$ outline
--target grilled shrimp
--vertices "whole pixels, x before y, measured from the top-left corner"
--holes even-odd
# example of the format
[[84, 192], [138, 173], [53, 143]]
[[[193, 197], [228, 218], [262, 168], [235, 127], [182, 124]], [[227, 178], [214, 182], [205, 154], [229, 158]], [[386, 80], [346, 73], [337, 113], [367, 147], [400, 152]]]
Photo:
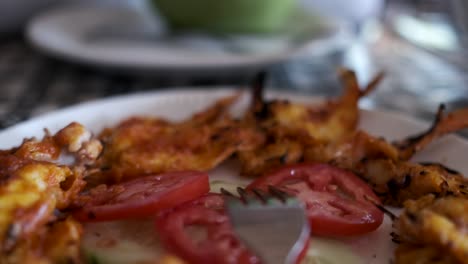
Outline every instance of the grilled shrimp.
[[232, 118], [229, 114], [229, 107], [237, 100], [239, 94], [221, 99], [210, 107], [181, 122], [172, 122], [164, 119], [147, 117], [133, 117], [122, 122], [113, 128], [106, 129], [100, 136], [104, 144], [104, 152], [99, 162], [100, 172], [92, 177], [96, 183], [108, 183], [117, 182], [149, 174], [185, 170], [198, 170], [205, 171], [210, 170], [229, 157], [237, 150], [248, 149], [263, 141], [263, 135], [254, 128], [246, 126]]
[[396, 263], [468, 263], [468, 200], [463, 198], [451, 197], [437, 198], [433, 195], [428, 195], [418, 200], [409, 200], [405, 202], [405, 209], [395, 224], [397, 231], [397, 238], [400, 244], [396, 251]]
[[366, 87], [361, 89], [358, 84], [356, 76], [352, 71], [341, 69], [340, 74], [345, 89], [343, 95], [335, 100], [328, 101], [321, 105], [315, 106], [305, 105], [282, 100], [276, 100], [265, 102], [263, 96], [264, 76], [260, 75], [253, 84], [252, 105], [243, 118], [243, 122], [260, 130], [265, 134], [265, 140], [252, 149], [238, 151], [237, 155], [241, 162], [242, 174], [250, 176], [257, 176], [265, 173], [282, 165], [300, 162], [305, 160], [305, 153], [310, 149], [320, 148], [325, 145], [344, 141], [352, 136], [357, 127], [359, 115], [358, 103], [360, 98], [368, 94], [375, 88], [384, 75], [380, 74]]
[[[4, 259], [8, 256], [18, 256], [17, 250], [27, 250], [28, 241], [32, 240], [45, 225], [53, 223], [56, 219], [56, 212], [68, 207], [85, 185], [83, 178], [86, 173], [86, 168], [81, 164], [86, 164], [98, 156], [101, 148], [99, 142], [92, 138], [90, 132], [78, 123], [73, 123], [51, 136], [48, 132], [41, 141], [34, 139], [26, 139], [21, 146], [0, 152], [0, 209], [0, 259]], [[75, 165], [71, 166], [61, 165], [57, 161], [64, 149], [76, 157]]]

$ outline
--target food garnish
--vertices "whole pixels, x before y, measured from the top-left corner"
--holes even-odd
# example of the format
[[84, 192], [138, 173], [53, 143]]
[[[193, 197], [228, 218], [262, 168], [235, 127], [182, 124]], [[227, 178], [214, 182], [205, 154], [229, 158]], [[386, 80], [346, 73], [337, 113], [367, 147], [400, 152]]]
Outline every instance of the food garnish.
[[250, 190], [258, 189], [266, 192], [271, 185], [296, 197], [305, 204], [313, 234], [325, 236], [347, 236], [363, 234], [370, 232], [378, 228], [381, 224], [383, 220], [383, 213], [373, 203], [380, 203], [378, 198], [367, 184], [352, 173], [326, 164], [298, 164], [284, 167], [273, 173], [255, 180], [246, 188]]
[[100, 185], [80, 195], [77, 199], [75, 205], [82, 208], [74, 212], [73, 216], [80, 221], [108, 221], [129, 218], [137, 218], [149, 216], [161, 210], [170, 208], [182, 203], [195, 199], [208, 192], [210, 188], [209, 183], [208, 174], [202, 172], [190, 171], [184, 171], [141, 177], [118, 184], [110, 185]]

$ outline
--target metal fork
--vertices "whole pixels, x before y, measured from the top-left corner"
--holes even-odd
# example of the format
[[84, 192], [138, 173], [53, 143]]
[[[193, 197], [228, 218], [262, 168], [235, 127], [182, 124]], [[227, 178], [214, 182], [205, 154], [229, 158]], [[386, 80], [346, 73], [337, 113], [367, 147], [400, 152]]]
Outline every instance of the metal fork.
[[239, 238], [241, 240], [259, 256], [263, 263], [270, 264], [292, 264], [296, 262], [306, 243], [310, 234], [310, 230], [303, 205], [298, 200], [284, 192], [270, 185], [268, 193], [257, 189], [251, 191], [247, 191], [239, 187], [237, 189], [239, 197], [222, 188], [221, 191], [226, 197], [226, 205], [227, 211], [235, 231]]

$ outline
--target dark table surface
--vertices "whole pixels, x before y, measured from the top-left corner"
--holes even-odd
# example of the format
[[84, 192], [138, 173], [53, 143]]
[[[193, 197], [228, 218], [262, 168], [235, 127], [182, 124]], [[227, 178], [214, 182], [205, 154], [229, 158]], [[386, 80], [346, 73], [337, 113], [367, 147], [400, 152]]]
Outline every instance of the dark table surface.
[[247, 82], [246, 77], [235, 76], [218, 78], [214, 76], [208, 77], [191, 77], [164, 75], [131, 76], [115, 72], [110, 72], [55, 59], [36, 51], [20, 37], [10, 37], [6, 39], [0, 39], [0, 128], [4, 128], [37, 115], [41, 114], [81, 102], [110, 96], [175, 87], [192, 86], [239, 85]]
[[[14, 36], [0, 39], [0, 129], [5, 128], [38, 115], [78, 103], [116, 95], [120, 95], [145, 91], [155, 91], [165, 89], [174, 89], [182, 87], [201, 87], [230, 86], [239, 87], [248, 85], [254, 73], [240, 75], [236, 74], [217, 76], [216, 74], [196, 76], [189, 76], [182, 74], [157, 74], [132, 75], [122, 72], [96, 68], [54, 58], [37, 51], [20, 36]], [[316, 76], [320, 78], [308, 78], [306, 85], [320, 84], [320, 91], [329, 94], [338, 92], [334, 70], [341, 62], [341, 57], [333, 54], [327, 54], [327, 58], [321, 58], [328, 63], [320, 63], [320, 67], [314, 66], [310, 68], [314, 73], [308, 77]], [[294, 84], [290, 79], [290, 66], [286, 63], [273, 66], [267, 70], [273, 78], [269, 82], [271, 86], [280, 87], [287, 87], [295, 85], [293, 91], [310, 93], [309, 90], [302, 91], [296, 87], [305, 84]]]

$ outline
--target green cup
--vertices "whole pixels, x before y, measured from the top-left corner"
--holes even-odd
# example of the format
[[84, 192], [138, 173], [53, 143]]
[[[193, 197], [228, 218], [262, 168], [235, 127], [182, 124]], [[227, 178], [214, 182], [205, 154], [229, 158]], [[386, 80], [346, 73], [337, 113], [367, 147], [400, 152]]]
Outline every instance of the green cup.
[[282, 29], [291, 15], [296, 5], [296, 0], [150, 0], [160, 14], [164, 16], [170, 27], [175, 30], [190, 30], [207, 31], [213, 33], [264, 33], [262, 34], [274, 33]]

